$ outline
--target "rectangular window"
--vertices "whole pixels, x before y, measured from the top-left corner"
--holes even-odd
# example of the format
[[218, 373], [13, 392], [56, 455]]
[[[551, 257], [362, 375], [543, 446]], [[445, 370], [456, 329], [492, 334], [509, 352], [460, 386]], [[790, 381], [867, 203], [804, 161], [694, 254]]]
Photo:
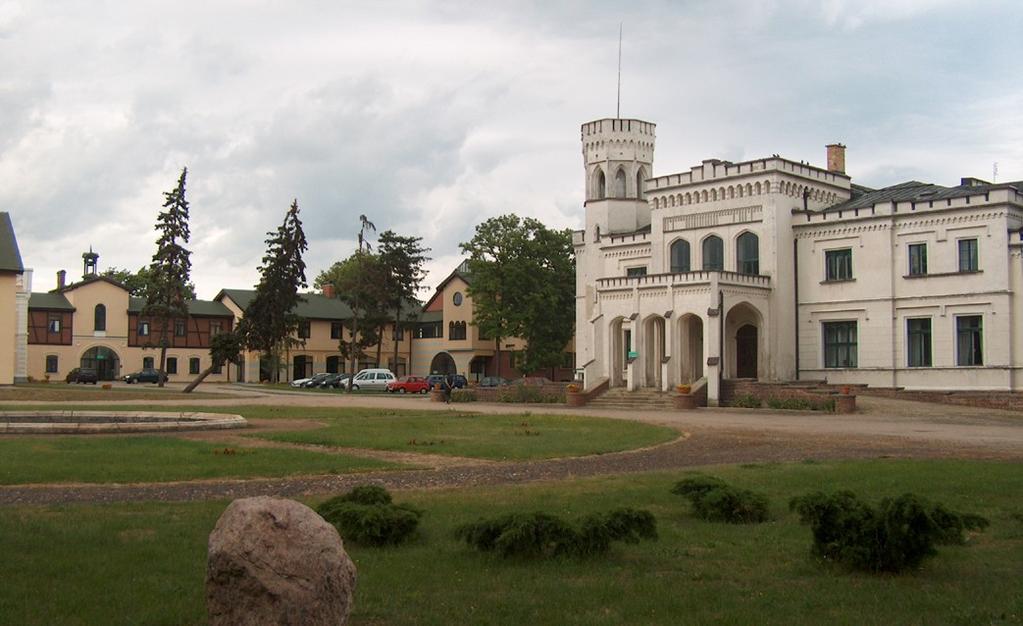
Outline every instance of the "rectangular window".
[[152, 369], [154, 366], [154, 357], [143, 357], [143, 369]]
[[826, 281], [833, 281], [850, 280], [853, 278], [852, 267], [852, 250], [847, 248], [838, 250], [829, 250], [825, 252], [826, 272]]
[[216, 364], [212, 367], [211, 372], [211, 374], [213, 374], [217, 375], [222, 374], [223, 366], [220, 364]]
[[342, 322], [331, 322], [330, 333], [330, 339], [340, 339], [342, 335]]
[[632, 277], [645, 276], [647, 273], [647, 269], [644, 265], [643, 267], [635, 267], [627, 268], [627, 277]]
[[189, 359], [189, 373], [194, 375], [200, 373], [200, 359], [197, 357], [193, 357]]
[[393, 340], [402, 341], [404, 336], [404, 327], [400, 326], [395, 327], [392, 336]]
[[931, 318], [926, 318], [907, 319], [907, 354], [909, 367], [932, 367]]
[[219, 335], [222, 331], [221, 321], [210, 321], [210, 336], [213, 337]]
[[624, 362], [628, 363], [629, 356], [632, 350], [632, 335], [631, 330], [627, 329], [628, 330], [624, 330], [624, 339], [623, 343], [624, 347]]
[[48, 320], [48, 333], [59, 334], [61, 331], [61, 321], [60, 317], [55, 317], [51, 316]]
[[823, 322], [824, 368], [857, 368], [857, 321], [845, 321], [843, 322]]
[[927, 274], [927, 248], [926, 244], [910, 244], [908, 247], [909, 263], [909, 275], [914, 276], [921, 276]]
[[183, 320], [174, 320], [174, 335], [177, 337], [182, 337], [186, 336], [186, 322]]
[[310, 338], [311, 334], [311, 325], [309, 321], [300, 321], [298, 327], [298, 337], [301, 339], [306, 339]]
[[58, 359], [57, 355], [46, 355], [45, 372], [48, 373], [58, 373]]
[[959, 272], [974, 272], [979, 271], [978, 246], [978, 239], [963, 239], [958, 241]]
[[139, 323], [138, 332], [138, 336], [149, 336], [150, 332], [150, 326], [149, 322], [144, 321]]
[[957, 366], [978, 366], [983, 365], [982, 346], [982, 316], [976, 315], [972, 316], [956, 316], [957, 350]]
[[169, 374], [177, 374], [177, 357], [168, 357], [166, 361], [166, 372], [169, 376]]

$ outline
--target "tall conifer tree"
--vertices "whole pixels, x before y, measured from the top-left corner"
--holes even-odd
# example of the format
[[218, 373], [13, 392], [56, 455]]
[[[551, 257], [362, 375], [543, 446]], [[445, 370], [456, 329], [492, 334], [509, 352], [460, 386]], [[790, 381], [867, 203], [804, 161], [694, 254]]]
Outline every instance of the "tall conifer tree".
[[[145, 299], [142, 315], [160, 323], [159, 345], [160, 349], [159, 368], [160, 373], [165, 371], [167, 349], [169, 345], [169, 327], [174, 318], [187, 318], [191, 263], [190, 252], [182, 245], [189, 242], [189, 206], [185, 196], [187, 168], [183, 168], [176, 187], [171, 192], [165, 192], [164, 210], [159, 213], [155, 229], [159, 233], [156, 252], [149, 267], [149, 275], [143, 290]], [[159, 387], [164, 385], [163, 376], [159, 376]]]
[[270, 360], [271, 368], [270, 378], [273, 383], [279, 381], [280, 357], [284, 349], [300, 341], [292, 336], [301, 320], [294, 310], [303, 299], [298, 292], [307, 286], [303, 256], [308, 247], [299, 215], [298, 200], [294, 200], [277, 232], [268, 232], [267, 249], [259, 269], [261, 277], [256, 289], [256, 294], [246, 310], [238, 329], [249, 348], [258, 351]]

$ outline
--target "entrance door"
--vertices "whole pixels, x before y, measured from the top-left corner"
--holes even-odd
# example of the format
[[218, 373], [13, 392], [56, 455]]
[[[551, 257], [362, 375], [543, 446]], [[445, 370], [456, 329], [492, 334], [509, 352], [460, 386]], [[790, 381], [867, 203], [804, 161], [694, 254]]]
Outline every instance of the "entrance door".
[[119, 373], [120, 366], [117, 354], [108, 348], [100, 346], [89, 349], [85, 352], [81, 358], [80, 367], [90, 369], [96, 370], [98, 379], [104, 381], [116, 379]]
[[736, 335], [736, 374], [737, 378], [757, 378], [757, 373], [758, 365], [757, 361], [758, 343], [758, 332], [755, 326], [747, 324], [739, 328]]

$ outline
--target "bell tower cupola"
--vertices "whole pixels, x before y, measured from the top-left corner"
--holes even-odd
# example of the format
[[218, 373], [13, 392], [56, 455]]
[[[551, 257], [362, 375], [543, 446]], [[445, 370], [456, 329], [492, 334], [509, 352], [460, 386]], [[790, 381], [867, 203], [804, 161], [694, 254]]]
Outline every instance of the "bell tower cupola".
[[645, 181], [653, 176], [653, 159], [655, 143], [655, 124], [635, 119], [606, 118], [586, 123], [581, 126], [581, 138], [586, 180], [586, 220], [588, 232], [598, 229], [600, 233], [631, 232], [650, 225], [650, 209], [645, 197]]

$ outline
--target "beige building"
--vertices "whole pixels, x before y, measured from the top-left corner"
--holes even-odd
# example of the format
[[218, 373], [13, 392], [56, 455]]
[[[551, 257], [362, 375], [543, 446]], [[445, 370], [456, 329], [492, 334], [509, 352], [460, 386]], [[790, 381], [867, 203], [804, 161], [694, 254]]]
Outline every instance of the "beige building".
[[14, 230], [9, 214], [5, 212], [0, 212], [0, 385], [14, 384], [19, 352], [19, 343], [22, 338], [18, 327], [19, 311], [19, 293], [22, 289], [24, 269]]
[[1022, 389], [1023, 352], [1020, 229], [1023, 225], [1023, 185], [964, 179], [955, 188], [912, 182], [877, 190], [854, 184], [845, 171], [845, 146], [828, 145], [826, 168], [776, 156], [735, 163], [713, 158], [682, 172], [654, 176], [655, 125], [640, 120], [602, 119], [582, 125], [581, 135], [585, 177], [585, 229], [574, 234], [577, 263], [576, 341], [588, 388], [607, 380], [612, 387], [669, 389], [673, 384], [706, 381], [709, 404], [717, 404], [722, 379], [749, 378], [784, 381], [800, 378], [924, 389]]
[[[37, 380], [63, 380], [71, 370], [78, 367], [96, 369], [100, 380], [113, 380], [140, 369], [158, 366], [161, 322], [142, 315], [143, 301], [130, 295], [127, 289], [117, 281], [97, 274], [98, 255], [91, 252], [84, 254], [85, 262], [82, 281], [65, 285], [65, 271], [58, 272], [56, 290], [32, 293], [28, 301], [27, 340], [28, 347], [27, 376]], [[233, 329], [234, 317], [230, 310], [218, 302], [195, 300], [188, 303], [189, 317], [171, 320], [167, 330], [169, 344], [166, 369], [170, 381], [189, 381], [210, 364], [209, 345], [210, 336]], [[211, 374], [210, 381], [231, 380], [228, 368]]]

